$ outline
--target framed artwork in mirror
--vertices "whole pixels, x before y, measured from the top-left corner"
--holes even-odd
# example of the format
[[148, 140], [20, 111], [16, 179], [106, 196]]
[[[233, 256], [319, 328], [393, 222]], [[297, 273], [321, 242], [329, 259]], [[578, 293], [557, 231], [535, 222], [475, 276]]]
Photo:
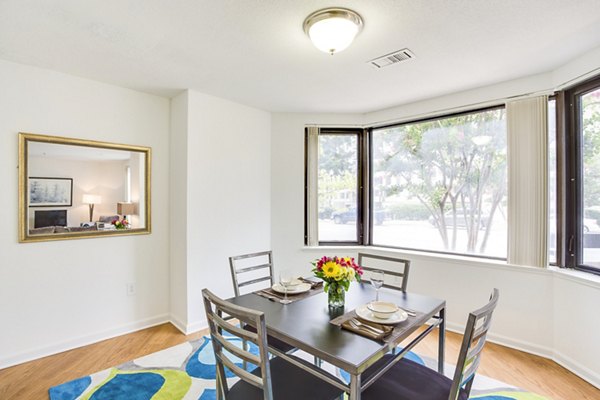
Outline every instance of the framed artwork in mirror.
[[29, 207], [58, 207], [63, 206], [72, 207], [72, 192], [73, 180], [70, 178], [57, 178], [35, 177], [29, 177], [29, 202], [28, 200]]
[[125, 235], [151, 234], [151, 148], [143, 146], [113, 143], [19, 132], [19, 242], [31, 242]]

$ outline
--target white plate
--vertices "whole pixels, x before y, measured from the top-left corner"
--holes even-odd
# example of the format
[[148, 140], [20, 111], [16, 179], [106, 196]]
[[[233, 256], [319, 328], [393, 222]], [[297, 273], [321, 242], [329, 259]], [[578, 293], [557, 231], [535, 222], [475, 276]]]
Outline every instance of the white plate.
[[365, 320], [381, 324], [396, 324], [404, 321], [408, 318], [408, 314], [404, 310], [400, 309], [395, 312], [391, 317], [384, 319], [376, 317], [373, 314], [368, 308], [366, 304], [359, 307], [355, 310], [356, 314], [361, 318]]
[[[287, 294], [298, 294], [306, 292], [310, 290], [311, 289], [311, 285], [307, 283], [301, 283], [292, 286], [288, 286], [287, 289]], [[272, 286], [272, 289], [276, 292], [283, 294], [286, 292], [285, 288], [281, 285], [281, 284], [277, 283]]]

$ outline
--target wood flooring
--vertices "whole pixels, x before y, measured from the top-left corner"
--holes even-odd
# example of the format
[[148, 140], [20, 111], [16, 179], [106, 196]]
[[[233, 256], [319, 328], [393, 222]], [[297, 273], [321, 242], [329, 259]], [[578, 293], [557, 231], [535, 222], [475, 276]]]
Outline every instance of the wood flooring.
[[[0, 370], [0, 400], [11, 400], [48, 399], [48, 388], [66, 382], [181, 343], [198, 338], [207, 332], [201, 332], [186, 336], [169, 323], [150, 328], [12, 367]], [[600, 390], [550, 360], [491, 343], [487, 343], [485, 348], [479, 373], [528, 390], [555, 400], [600, 400]], [[452, 333], [447, 333], [446, 362], [455, 363], [462, 336]], [[418, 353], [432, 357], [437, 357], [437, 336], [432, 334], [415, 348]]]

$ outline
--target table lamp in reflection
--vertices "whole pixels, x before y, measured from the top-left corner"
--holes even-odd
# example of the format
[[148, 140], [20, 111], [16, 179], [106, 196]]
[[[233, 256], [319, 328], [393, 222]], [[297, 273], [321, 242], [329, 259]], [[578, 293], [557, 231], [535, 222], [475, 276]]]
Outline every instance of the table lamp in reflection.
[[93, 217], [94, 205], [96, 204], [100, 204], [101, 202], [101, 196], [97, 195], [89, 194], [84, 194], [82, 200], [83, 203], [89, 205], [89, 221], [93, 223]]
[[135, 207], [135, 203], [127, 202], [118, 202], [117, 205], [117, 214], [121, 215], [125, 218], [123, 219], [128, 220], [128, 216], [133, 215], [135, 215], [136, 212]]

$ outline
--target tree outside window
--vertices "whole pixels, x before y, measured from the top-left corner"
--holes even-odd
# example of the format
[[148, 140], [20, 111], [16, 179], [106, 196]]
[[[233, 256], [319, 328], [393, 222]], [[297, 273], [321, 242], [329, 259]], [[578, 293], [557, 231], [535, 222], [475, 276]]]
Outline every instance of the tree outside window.
[[372, 134], [373, 158], [372, 164], [374, 214], [386, 213], [385, 223], [374, 226], [372, 244], [450, 252], [476, 254], [506, 258], [506, 191], [507, 187], [506, 140], [505, 108], [488, 110], [432, 120], [378, 129], [374, 129]]

